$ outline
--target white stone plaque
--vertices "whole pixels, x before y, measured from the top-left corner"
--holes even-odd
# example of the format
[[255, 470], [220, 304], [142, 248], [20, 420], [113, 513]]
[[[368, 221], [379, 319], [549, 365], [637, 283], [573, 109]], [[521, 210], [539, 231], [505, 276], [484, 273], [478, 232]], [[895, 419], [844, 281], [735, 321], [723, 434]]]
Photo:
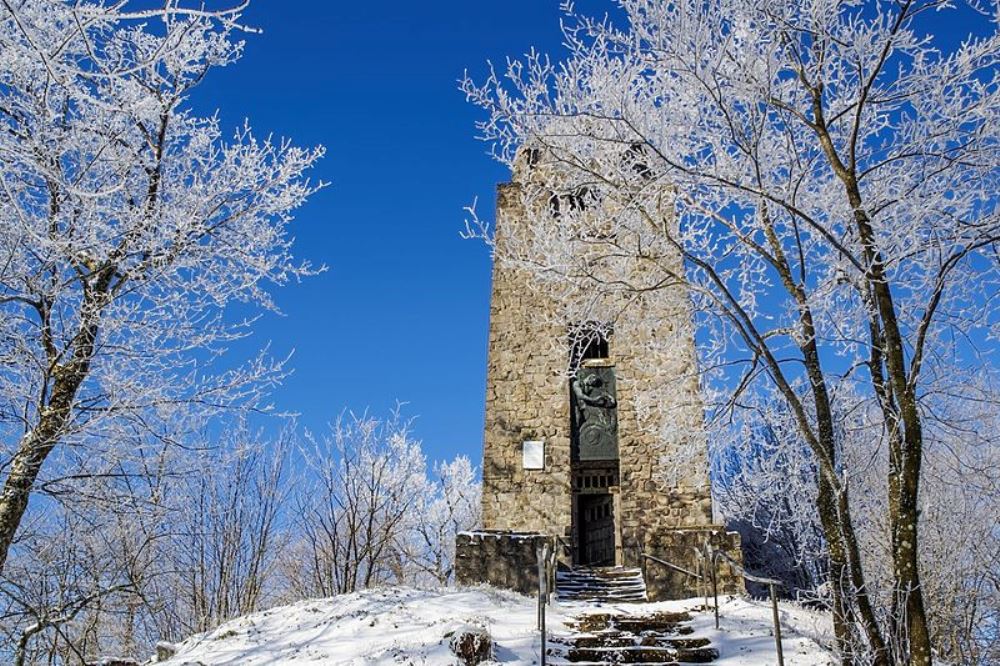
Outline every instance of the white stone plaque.
[[544, 469], [544, 440], [536, 441], [524, 441], [522, 445], [523, 463], [523, 469], [528, 470], [539, 470]]

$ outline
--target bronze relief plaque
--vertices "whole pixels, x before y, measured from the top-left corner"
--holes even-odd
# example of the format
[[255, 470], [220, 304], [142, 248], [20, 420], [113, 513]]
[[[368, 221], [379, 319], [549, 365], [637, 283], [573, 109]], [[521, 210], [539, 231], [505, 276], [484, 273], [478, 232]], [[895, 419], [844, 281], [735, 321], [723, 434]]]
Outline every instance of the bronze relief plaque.
[[618, 427], [616, 389], [614, 370], [613, 366], [586, 367], [580, 368], [570, 384], [571, 392], [572, 420], [571, 427], [574, 457], [580, 461], [611, 460], [618, 460]]

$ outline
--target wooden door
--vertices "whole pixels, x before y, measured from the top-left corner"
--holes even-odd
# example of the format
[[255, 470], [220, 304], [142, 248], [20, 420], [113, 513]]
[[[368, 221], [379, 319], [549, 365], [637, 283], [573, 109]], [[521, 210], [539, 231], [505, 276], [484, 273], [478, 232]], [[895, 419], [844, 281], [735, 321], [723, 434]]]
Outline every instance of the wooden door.
[[615, 562], [615, 524], [613, 495], [609, 494], [587, 494], [579, 496], [579, 529], [581, 564], [596, 566], [613, 566]]

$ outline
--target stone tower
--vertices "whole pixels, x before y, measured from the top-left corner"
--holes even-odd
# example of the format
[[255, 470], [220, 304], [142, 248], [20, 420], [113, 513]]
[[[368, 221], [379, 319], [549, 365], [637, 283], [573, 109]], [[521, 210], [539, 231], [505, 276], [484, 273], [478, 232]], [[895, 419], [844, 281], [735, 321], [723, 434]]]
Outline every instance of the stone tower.
[[[567, 339], [566, 325], [539, 314], [557, 311], [553, 293], [539, 288], [530, 272], [500, 260], [494, 262], [490, 320], [483, 467], [483, 530], [459, 536], [456, 573], [460, 582], [484, 581], [529, 592], [535, 578], [519, 579], [519, 570], [531, 571], [532, 542], [546, 538], [560, 545], [565, 566], [641, 566], [649, 555], [692, 570], [697, 566], [693, 550], [709, 540], [738, 556], [738, 538], [713, 523], [702, 406], [698, 387], [690, 300], [682, 288], [663, 293], [654, 302], [655, 311], [634, 313], [646, 321], [646, 327], [633, 326], [627, 315], [615, 323], [612, 331], [598, 327], [564, 348], [552, 342]], [[496, 226], [498, 246], [512, 235], [524, 232], [527, 221], [519, 178], [530, 177], [522, 159], [513, 181], [498, 187]], [[665, 568], [647, 570], [647, 586], [653, 599], [690, 596], [695, 584]], [[670, 419], [670, 428], [639, 426], [636, 405], [638, 396], [657, 387], [660, 400], [657, 418]], [[653, 358], [641, 337], [649, 335], [650, 314], [658, 327], [652, 334], [671, 341]], [[684, 449], [684, 474], [670, 478], [660, 473], [661, 465]], [[566, 372], [574, 355], [578, 369], [572, 377]]]

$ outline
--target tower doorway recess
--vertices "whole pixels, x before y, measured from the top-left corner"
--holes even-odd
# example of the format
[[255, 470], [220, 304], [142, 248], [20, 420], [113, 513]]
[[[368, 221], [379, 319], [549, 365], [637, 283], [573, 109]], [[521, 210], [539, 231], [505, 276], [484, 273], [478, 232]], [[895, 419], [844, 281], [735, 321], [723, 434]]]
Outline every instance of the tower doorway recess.
[[583, 327], [585, 344], [577, 344], [573, 350], [574, 361], [581, 363], [570, 383], [571, 423], [571, 463], [573, 470], [573, 527], [575, 546], [574, 564], [593, 566], [612, 566], [621, 564], [620, 541], [616, 512], [619, 477], [618, 419], [615, 368], [610, 358], [608, 339], [595, 329], [587, 333]]
[[602, 462], [579, 463], [574, 473], [573, 484], [573, 528], [575, 545], [573, 564], [587, 566], [615, 566], [621, 564], [621, 541], [617, 519], [617, 511], [619, 487], [618, 474], [618, 461], [600, 461]]
[[580, 545], [579, 552], [579, 564], [591, 566], [615, 566], [615, 554], [616, 536], [615, 532], [614, 497], [609, 493], [580, 495], [578, 499], [578, 520]]

